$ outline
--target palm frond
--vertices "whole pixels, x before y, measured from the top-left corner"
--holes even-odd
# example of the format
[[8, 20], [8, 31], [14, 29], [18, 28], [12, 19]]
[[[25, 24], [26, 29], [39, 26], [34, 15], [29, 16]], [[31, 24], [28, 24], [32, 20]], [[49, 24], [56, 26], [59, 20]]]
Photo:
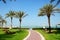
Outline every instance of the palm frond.
[[26, 14], [22, 11], [18, 11], [20, 12], [15, 12], [15, 17], [20, 19], [23, 18], [29, 14]]
[[46, 15], [44, 11], [40, 11], [42, 12], [39, 12], [38, 16], [42, 16]]
[[21, 19], [24, 15], [24, 12], [21, 12], [20, 15]]
[[56, 4], [53, 6], [56, 7], [60, 2], [60, 0], [58, 0]]
[[[6, 3], [7, 0], [0, 0], [1, 1], [4, 3]], [[17, 1], [15, 0], [8, 0], [11, 1]]]
[[7, 13], [5, 18], [8, 18], [9, 17], [9, 13], [8, 15]]
[[14, 11], [9, 11], [10, 15], [15, 15]]
[[1, 0], [5, 3], [6, 3], [6, 0]]
[[50, 0], [50, 3], [54, 2], [56, 0]]
[[10, 17], [14, 17], [15, 13], [14, 11], [9, 11], [9, 13], [7, 13], [5, 18]]
[[3, 23], [7, 23], [7, 21], [3, 19], [2, 21]]
[[47, 16], [51, 15], [53, 7], [53, 5], [49, 4], [47, 5], [46, 5], [42, 8], [41, 8], [39, 13], [38, 16], [42, 16], [47, 15]]
[[23, 17], [23, 18], [29, 15], [27, 14], [26, 13]]

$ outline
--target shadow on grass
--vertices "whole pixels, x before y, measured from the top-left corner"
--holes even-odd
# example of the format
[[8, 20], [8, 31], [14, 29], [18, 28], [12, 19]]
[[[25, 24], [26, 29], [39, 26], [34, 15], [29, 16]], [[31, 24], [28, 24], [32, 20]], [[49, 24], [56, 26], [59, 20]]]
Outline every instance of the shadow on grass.
[[0, 40], [6, 40], [7, 38], [11, 38], [15, 36], [16, 35], [10, 34], [0, 34]]
[[[7, 34], [3, 33], [1, 34], [0, 35], [0, 40], [9, 40], [9, 38], [12, 38], [17, 35], [11, 34]], [[22, 31], [16, 30], [18, 31], [13, 31], [19, 34], [21, 33], [25, 33], [25, 30], [20, 30]], [[2, 32], [3, 32], [3, 31], [2, 30]]]
[[58, 30], [54, 33], [59, 34], [60, 34], [60, 30]]
[[44, 31], [47, 33], [52, 34], [60, 34], [60, 30], [51, 30], [51, 32], [43, 30]]
[[58, 35], [55, 36], [59, 36], [55, 38], [59, 40], [60, 40], [60, 30], [57, 30], [56, 34]]
[[16, 31], [16, 33], [23, 33], [25, 31], [23, 30], [20, 30]]
[[57, 31], [53, 31], [50, 33], [60, 34], [60, 30], [55, 30]]
[[59, 38], [55, 38], [58, 40], [60, 40], [60, 37], [57, 37]]

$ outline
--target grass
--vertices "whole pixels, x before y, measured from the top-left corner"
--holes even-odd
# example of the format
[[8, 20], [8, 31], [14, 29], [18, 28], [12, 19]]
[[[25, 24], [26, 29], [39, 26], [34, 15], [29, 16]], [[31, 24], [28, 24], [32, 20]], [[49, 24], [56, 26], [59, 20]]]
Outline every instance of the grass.
[[57, 31], [53, 33], [49, 33], [51, 34], [45, 32], [44, 30], [36, 30], [39, 32], [44, 36], [46, 40], [60, 40], [60, 31]]
[[5, 34], [2, 30], [4, 29], [0, 29], [0, 40], [22, 40], [28, 35], [28, 31], [26, 30], [18, 31], [18, 29], [13, 29], [9, 31], [16, 32], [15, 34]]

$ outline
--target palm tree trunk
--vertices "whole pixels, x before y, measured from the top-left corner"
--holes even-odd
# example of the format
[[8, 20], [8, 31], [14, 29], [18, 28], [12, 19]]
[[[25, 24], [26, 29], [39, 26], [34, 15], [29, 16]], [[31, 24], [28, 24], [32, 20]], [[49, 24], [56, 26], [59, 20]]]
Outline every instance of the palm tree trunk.
[[11, 18], [11, 29], [12, 27], [12, 16]]
[[20, 23], [20, 32], [21, 30], [21, 23], [22, 19], [19, 19]]
[[2, 23], [2, 29], [3, 27], [3, 21]]
[[49, 28], [49, 33], [51, 33], [51, 29], [50, 22], [50, 16], [48, 16], [48, 20]]

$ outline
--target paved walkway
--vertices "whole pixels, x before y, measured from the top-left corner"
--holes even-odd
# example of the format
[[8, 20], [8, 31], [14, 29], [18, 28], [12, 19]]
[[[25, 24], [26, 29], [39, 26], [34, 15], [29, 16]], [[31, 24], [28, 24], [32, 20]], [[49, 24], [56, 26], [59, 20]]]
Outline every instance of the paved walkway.
[[44, 40], [44, 38], [42, 38], [40, 34], [37, 32], [33, 30], [29, 30], [29, 34], [27, 38], [24, 40]]

